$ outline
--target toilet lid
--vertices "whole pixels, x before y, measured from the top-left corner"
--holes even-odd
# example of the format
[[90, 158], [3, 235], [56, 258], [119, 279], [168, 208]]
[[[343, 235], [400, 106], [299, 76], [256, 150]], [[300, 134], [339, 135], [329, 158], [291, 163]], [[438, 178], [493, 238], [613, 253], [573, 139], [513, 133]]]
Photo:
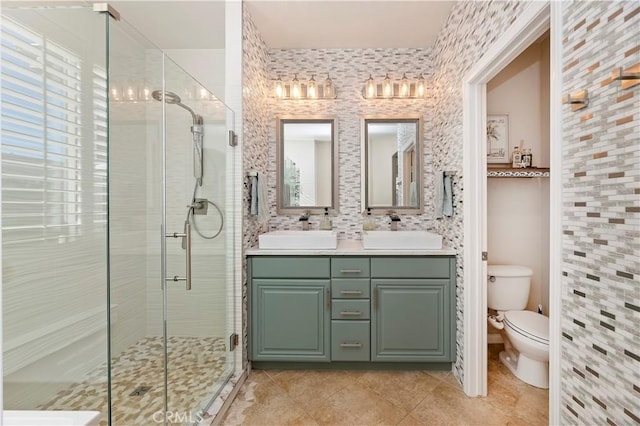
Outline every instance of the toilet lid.
[[504, 314], [506, 324], [515, 331], [540, 343], [547, 344], [549, 343], [549, 320], [546, 316], [530, 311], [507, 311]]

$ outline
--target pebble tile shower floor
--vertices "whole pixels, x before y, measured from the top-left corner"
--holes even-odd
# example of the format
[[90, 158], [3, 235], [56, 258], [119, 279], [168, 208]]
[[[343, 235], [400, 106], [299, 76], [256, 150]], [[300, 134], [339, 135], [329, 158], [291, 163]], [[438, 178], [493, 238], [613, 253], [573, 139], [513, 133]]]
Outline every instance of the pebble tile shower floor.
[[[112, 406], [113, 424], [119, 426], [154, 425], [159, 424], [155, 419], [162, 419], [163, 401], [163, 345], [161, 337], [149, 337], [141, 340], [113, 359], [112, 366]], [[224, 338], [177, 337], [173, 336], [168, 339], [168, 352], [169, 364], [168, 375], [169, 389], [168, 400], [169, 412], [192, 413], [192, 419], [198, 414], [193, 412], [200, 403], [213, 394], [226, 369], [226, 351]], [[43, 410], [100, 410], [103, 414], [100, 425], [106, 425], [107, 399], [107, 366], [103, 365], [88, 373], [85, 380], [59, 392], [51, 401], [37, 408]], [[146, 391], [140, 387], [150, 387]]]
[[548, 425], [548, 391], [533, 387], [515, 378], [499, 360], [498, 355], [504, 345], [489, 345], [488, 396], [484, 398], [469, 398], [464, 393], [451, 372], [423, 371], [340, 371], [284, 370], [252, 371], [243, 385], [222, 422], [223, 426], [314, 425], [521, 425]]

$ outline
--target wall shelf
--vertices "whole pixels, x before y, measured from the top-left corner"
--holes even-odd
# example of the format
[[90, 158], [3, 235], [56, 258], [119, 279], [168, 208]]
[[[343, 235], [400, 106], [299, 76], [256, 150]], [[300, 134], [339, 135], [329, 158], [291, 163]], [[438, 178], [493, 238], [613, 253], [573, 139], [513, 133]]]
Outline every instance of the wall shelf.
[[503, 178], [522, 178], [545, 177], [550, 177], [550, 168], [538, 168], [534, 167], [530, 168], [518, 168], [503, 167], [499, 168], [487, 168], [487, 177], [494, 178], [492, 177]]

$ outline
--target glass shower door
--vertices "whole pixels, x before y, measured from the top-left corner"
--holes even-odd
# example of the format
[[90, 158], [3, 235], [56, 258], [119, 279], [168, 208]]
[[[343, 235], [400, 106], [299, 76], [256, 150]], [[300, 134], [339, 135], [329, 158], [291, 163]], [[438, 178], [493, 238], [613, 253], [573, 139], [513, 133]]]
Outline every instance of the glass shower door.
[[227, 169], [228, 157], [234, 153], [228, 143], [228, 130], [227, 121], [232, 115], [226, 106], [169, 58], [164, 56], [164, 93], [154, 93], [154, 98], [164, 100], [164, 197], [164, 267], [163, 316], [166, 357], [166, 398], [168, 423], [194, 423], [200, 420], [213, 398], [230, 375], [233, 365], [229, 345], [230, 328], [232, 323], [231, 300], [233, 278], [230, 269], [232, 217], [226, 205], [228, 178], [231, 174]]
[[109, 295], [113, 313], [110, 324], [111, 424], [195, 424], [234, 371], [228, 343], [232, 326], [233, 266], [231, 204], [227, 202], [228, 164], [232, 164], [233, 149], [227, 145], [228, 122], [232, 122], [232, 111], [123, 19], [109, 23], [109, 266]]

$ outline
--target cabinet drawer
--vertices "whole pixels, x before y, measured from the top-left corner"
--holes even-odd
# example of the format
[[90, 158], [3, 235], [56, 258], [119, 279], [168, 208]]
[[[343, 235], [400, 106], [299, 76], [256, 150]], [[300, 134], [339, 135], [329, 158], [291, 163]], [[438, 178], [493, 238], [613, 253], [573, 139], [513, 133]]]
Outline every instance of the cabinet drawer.
[[370, 267], [369, 258], [351, 258], [347, 257], [345, 258], [333, 258], [331, 262], [331, 271], [332, 277], [345, 278], [362, 278], [370, 276]]
[[369, 299], [364, 300], [338, 300], [334, 299], [332, 302], [332, 319], [351, 320], [355, 320], [370, 319], [370, 303]]
[[370, 321], [346, 321], [334, 320], [332, 323], [332, 338], [331, 361], [370, 361]]
[[291, 257], [255, 257], [251, 258], [251, 273], [253, 277], [268, 278], [330, 278], [330, 258], [326, 257], [307, 257], [293, 256]]
[[370, 281], [368, 278], [362, 279], [363, 278], [347, 279], [334, 278], [331, 281], [332, 298], [337, 299], [368, 299], [370, 294]]
[[446, 257], [380, 257], [371, 259], [371, 276], [375, 278], [449, 278], [450, 274], [450, 258]]

